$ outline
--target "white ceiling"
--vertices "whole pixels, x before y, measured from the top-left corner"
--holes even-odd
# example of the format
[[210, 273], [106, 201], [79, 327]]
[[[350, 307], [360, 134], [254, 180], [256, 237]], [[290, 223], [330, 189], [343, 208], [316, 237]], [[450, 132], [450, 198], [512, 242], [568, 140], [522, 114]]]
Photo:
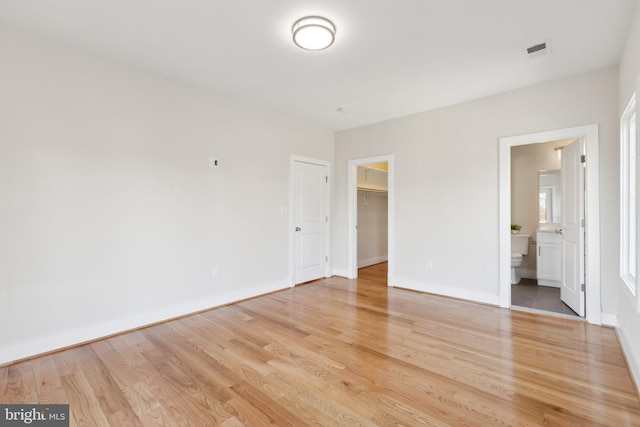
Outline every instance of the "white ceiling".
[[[617, 64], [637, 0], [103, 0], [0, 0], [0, 24], [21, 28], [76, 47], [209, 90], [225, 97], [245, 101], [303, 119], [334, 130], [341, 130], [457, 103], [545, 81]], [[300, 50], [291, 42], [291, 27], [295, 20], [305, 15], [320, 15], [331, 19], [337, 26], [336, 42], [329, 50], [314, 52]], [[552, 53], [535, 59], [526, 58], [522, 49], [546, 40], [551, 40]], [[349, 113], [336, 112], [339, 107], [350, 107]]]

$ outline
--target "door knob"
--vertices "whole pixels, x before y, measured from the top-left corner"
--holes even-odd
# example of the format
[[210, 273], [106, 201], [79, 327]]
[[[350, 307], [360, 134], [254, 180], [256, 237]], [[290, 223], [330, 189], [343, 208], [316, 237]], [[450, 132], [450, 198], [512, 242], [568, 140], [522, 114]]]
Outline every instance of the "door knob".
[[561, 235], [563, 234], [563, 230], [561, 229], [556, 229], [555, 232], [555, 234], [559, 234]]
[[295, 229], [296, 233], [297, 231], [301, 231], [301, 228], [300, 227], [296, 227]]

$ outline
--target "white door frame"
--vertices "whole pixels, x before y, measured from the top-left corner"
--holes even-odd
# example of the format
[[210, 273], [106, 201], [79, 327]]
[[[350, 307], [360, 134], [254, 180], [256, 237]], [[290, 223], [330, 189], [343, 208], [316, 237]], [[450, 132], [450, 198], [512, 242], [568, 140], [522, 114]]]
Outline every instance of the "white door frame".
[[539, 143], [572, 138], [584, 138], [586, 148], [585, 199], [585, 246], [586, 264], [585, 268], [586, 310], [586, 319], [589, 323], [601, 325], [600, 244], [599, 209], [599, 164], [598, 149], [599, 145], [597, 124], [581, 126], [510, 137], [499, 138], [499, 254], [500, 306], [506, 308], [511, 307], [510, 258], [511, 189], [511, 147], [521, 145]]
[[395, 205], [394, 201], [395, 195], [394, 184], [395, 180], [394, 175], [394, 155], [383, 155], [374, 157], [362, 158], [348, 161], [348, 252], [347, 277], [351, 279], [357, 278], [358, 274], [357, 257], [357, 170], [358, 166], [374, 163], [378, 163], [387, 162], [388, 166], [388, 274], [388, 285], [392, 287], [394, 282], [395, 262]]
[[[295, 162], [300, 162], [320, 165], [326, 167], [329, 184], [331, 184], [331, 171], [330, 162], [296, 155], [291, 155], [290, 162], [289, 197], [289, 205], [288, 209], [289, 219], [288, 223], [289, 227], [289, 287], [295, 287], [295, 235], [294, 213], [295, 205]], [[331, 185], [328, 185], [325, 197], [325, 203], [328, 220], [325, 225], [325, 243], [324, 254], [328, 259], [325, 265], [325, 277], [330, 277], [331, 265], [330, 249], [331, 245], [330, 239], [331, 221], [331, 208], [330, 204], [331, 196]]]

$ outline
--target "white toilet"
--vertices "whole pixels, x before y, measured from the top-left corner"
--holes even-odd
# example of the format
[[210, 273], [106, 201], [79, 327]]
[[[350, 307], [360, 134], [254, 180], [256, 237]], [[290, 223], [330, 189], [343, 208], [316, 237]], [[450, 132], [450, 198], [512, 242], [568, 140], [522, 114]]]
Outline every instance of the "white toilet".
[[521, 278], [517, 268], [522, 264], [523, 256], [528, 254], [529, 240], [530, 236], [526, 234], [511, 234], [511, 284], [515, 284], [519, 283]]

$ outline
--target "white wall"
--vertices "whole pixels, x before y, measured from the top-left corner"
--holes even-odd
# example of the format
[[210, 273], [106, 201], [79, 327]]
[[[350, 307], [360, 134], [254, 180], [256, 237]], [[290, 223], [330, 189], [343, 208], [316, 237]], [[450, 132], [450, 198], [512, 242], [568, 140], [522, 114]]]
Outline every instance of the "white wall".
[[[328, 160], [333, 159], [333, 133], [271, 112], [219, 98], [211, 94], [6, 28], [0, 30], [0, 239], [0, 364], [70, 344], [288, 286], [288, 217], [280, 214], [280, 206], [288, 206], [290, 154]], [[210, 155], [220, 159], [220, 169], [207, 168]], [[211, 280], [213, 266], [220, 268], [220, 280]]]
[[539, 170], [560, 170], [560, 160], [553, 149], [561, 144], [553, 142], [516, 146], [511, 148], [511, 223], [517, 223], [523, 227], [520, 232], [531, 235], [529, 250], [529, 254], [523, 258], [523, 262], [520, 270], [523, 277], [535, 279], [537, 266], [536, 257], [537, 245], [535, 247], [536, 233], [539, 223]]
[[[335, 137], [333, 251], [334, 269], [345, 269], [347, 264], [347, 205], [346, 200], [347, 160], [389, 154], [395, 155], [395, 213], [395, 276], [391, 284], [422, 290], [498, 304], [499, 300], [498, 195], [498, 138], [562, 128], [598, 123], [600, 132], [600, 177], [617, 176], [618, 110], [618, 69], [611, 67], [453, 106], [337, 133]], [[617, 253], [617, 238], [608, 235], [617, 233], [618, 209], [603, 208], [601, 212], [602, 254]], [[608, 280], [617, 270], [617, 257], [608, 255], [602, 262], [603, 282], [603, 309], [608, 312], [615, 306], [616, 290], [610, 290]], [[604, 178], [601, 187], [601, 206], [608, 206], [617, 200], [617, 180]], [[432, 260], [433, 269], [427, 269], [427, 260]]]
[[357, 220], [358, 228], [357, 259], [359, 268], [383, 262], [388, 260], [388, 197], [387, 193], [364, 191], [357, 191]]
[[[640, 314], [631, 301], [632, 296], [626, 289], [624, 284], [619, 275], [619, 268], [616, 268], [616, 272], [608, 278], [615, 289], [619, 291], [619, 295], [617, 309], [611, 313], [616, 313], [620, 327], [619, 333], [629, 361], [636, 380], [636, 384], [640, 385]], [[621, 116], [631, 97], [632, 93], [636, 92], [636, 97], [640, 96], [640, 6], [636, 6], [636, 11], [620, 64], [619, 85], [619, 94], [618, 115]], [[619, 214], [619, 198], [616, 197], [614, 208]], [[619, 180], [619, 169], [612, 178], [617, 184]], [[619, 228], [615, 228], [610, 232], [619, 238]], [[619, 144], [616, 144], [615, 156], [619, 156]], [[615, 247], [613, 253], [619, 257], [619, 247]], [[619, 216], [615, 226], [619, 227]], [[614, 194], [619, 195], [619, 190]]]

